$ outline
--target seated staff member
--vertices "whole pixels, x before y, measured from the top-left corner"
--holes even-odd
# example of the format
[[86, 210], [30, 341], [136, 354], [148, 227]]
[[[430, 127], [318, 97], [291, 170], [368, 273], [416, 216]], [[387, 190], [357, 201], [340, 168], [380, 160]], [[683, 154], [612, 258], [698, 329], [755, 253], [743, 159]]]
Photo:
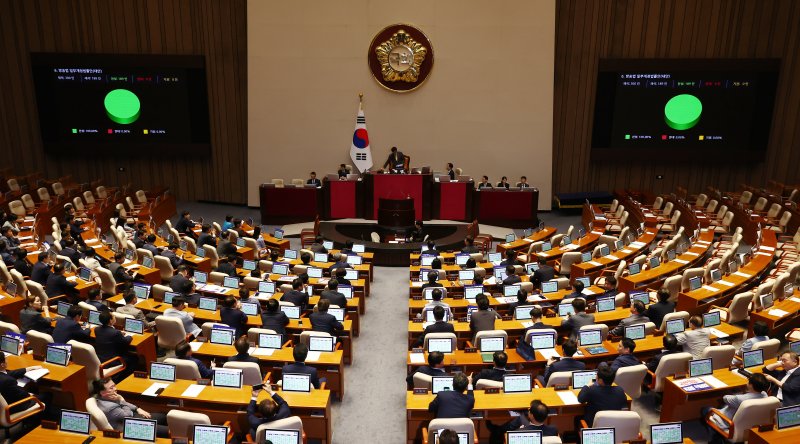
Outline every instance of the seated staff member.
[[312, 171], [309, 178], [306, 182], [307, 185], [313, 185], [317, 187], [321, 187], [322, 185], [321, 180], [317, 178], [316, 172]]
[[618, 411], [627, 408], [627, 400], [625, 392], [622, 387], [613, 385], [615, 374], [609, 367], [598, 368], [597, 379], [595, 384], [584, 386], [580, 391], [578, 395], [578, 401], [585, 404], [585, 412], [583, 418], [591, 428], [594, 418], [597, 412], [607, 410], [611, 410]]
[[494, 425], [491, 421], [487, 421], [487, 428], [491, 431], [490, 444], [504, 444], [505, 432], [521, 430], [530, 431], [538, 431], [542, 432], [542, 436], [558, 436], [558, 428], [551, 426], [545, 424], [549, 416], [549, 407], [538, 399], [531, 401], [528, 411], [526, 413], [529, 424], [525, 424], [521, 417], [517, 417], [501, 425]]
[[530, 186], [531, 185], [527, 182], [527, 178], [526, 176], [522, 176], [521, 175], [520, 180], [516, 185], [516, 187], [521, 188], [529, 188]]
[[340, 164], [340, 166], [338, 170], [337, 171], [338, 177], [341, 179], [345, 179], [347, 176], [349, 172], [345, 164]]
[[456, 373], [453, 378], [453, 391], [440, 391], [429, 405], [428, 409], [437, 418], [469, 418], [470, 414], [475, 402], [472, 384], [472, 374], [466, 376], [462, 373]]
[[484, 175], [483, 174], [481, 182], [478, 183], [478, 190], [485, 188], [493, 188], [489, 180], [488, 176]]
[[[783, 406], [790, 406], [800, 404], [800, 374], [796, 371], [800, 362], [797, 353], [788, 351], [783, 353], [777, 362], [764, 366], [763, 372], [769, 382], [778, 388], [776, 396], [781, 402]], [[783, 370], [778, 370], [779, 366]]]
[[464, 253], [469, 254], [480, 253], [480, 248], [474, 245], [474, 238], [471, 236], [466, 236], [464, 240], [464, 244], [465, 244], [464, 248], [462, 248], [461, 252]]
[[435, 322], [425, 327], [423, 332], [414, 345], [416, 347], [421, 347], [424, 343], [425, 336], [430, 333], [455, 333], [454, 325], [444, 320], [446, 311], [444, 307], [440, 306], [436, 306], [432, 309]]
[[336, 319], [336, 317], [328, 313], [328, 310], [330, 306], [330, 301], [326, 299], [320, 299], [314, 311], [309, 316], [312, 328], [312, 331], [326, 332], [334, 336], [341, 334], [344, 329], [343, 324]]
[[391, 152], [383, 166], [384, 170], [388, 168], [391, 172], [401, 172], [404, 170], [405, 156], [402, 152], [397, 149], [397, 147], [392, 147]]
[[122, 431], [125, 418], [137, 418], [152, 419], [157, 421], [157, 428], [156, 433], [159, 438], [169, 438], [169, 430], [166, 419], [166, 415], [162, 413], [150, 413], [126, 401], [117, 391], [115, 383], [109, 378], [102, 379], [93, 381], [92, 385], [95, 395], [98, 408], [105, 414], [106, 418], [113, 430]]
[[450, 179], [451, 180], [455, 180], [456, 175], [455, 172], [453, 163], [448, 162], [446, 166], [446, 172]]
[[264, 388], [270, 396], [257, 403], [257, 400], [260, 390], [253, 389], [250, 402], [247, 408], [247, 416], [250, 427], [249, 433], [254, 439], [256, 435], [256, 431], [260, 425], [278, 420], [287, 418], [291, 416], [291, 411], [287, 402], [276, 393], [272, 389], [270, 384], [265, 384]]
[[496, 184], [496, 187], [499, 188], [503, 188], [507, 189], [510, 188], [510, 185], [506, 176], [502, 176], [501, 181]]
[[308, 354], [308, 348], [305, 344], [299, 343], [293, 347], [293, 356], [295, 363], [285, 364], [282, 369], [282, 374], [290, 373], [307, 374], [310, 376], [310, 381], [313, 386], [318, 389], [320, 388], [320, 380], [318, 376], [317, 368], [304, 364]]

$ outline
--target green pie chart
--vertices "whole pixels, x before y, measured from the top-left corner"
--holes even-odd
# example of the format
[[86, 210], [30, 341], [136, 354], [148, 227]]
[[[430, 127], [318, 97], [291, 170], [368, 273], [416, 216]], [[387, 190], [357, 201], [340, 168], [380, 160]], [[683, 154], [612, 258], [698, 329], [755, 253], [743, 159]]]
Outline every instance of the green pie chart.
[[700, 100], [695, 96], [688, 94], [681, 94], [670, 99], [664, 107], [664, 116], [666, 124], [670, 127], [676, 130], [686, 130], [692, 128], [699, 122], [703, 108]]
[[136, 121], [140, 116], [141, 106], [139, 98], [131, 91], [124, 89], [116, 89], [109, 92], [104, 99], [104, 104], [107, 116], [113, 121], [119, 124], [130, 124]]

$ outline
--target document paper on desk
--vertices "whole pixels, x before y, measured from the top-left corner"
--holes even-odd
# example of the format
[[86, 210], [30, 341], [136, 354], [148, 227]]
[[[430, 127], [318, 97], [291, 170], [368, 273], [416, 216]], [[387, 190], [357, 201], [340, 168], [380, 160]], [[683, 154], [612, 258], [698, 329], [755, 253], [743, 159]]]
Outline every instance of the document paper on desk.
[[540, 349], [536, 350], [539, 351], [542, 356], [546, 359], [548, 359], [552, 357], [560, 357], [560, 356], [554, 347], [551, 349]]
[[425, 362], [425, 357], [424, 353], [410, 353], [409, 355], [409, 359], [410, 363], [415, 364], [424, 364]]
[[728, 386], [727, 384], [715, 377], [710, 375], [707, 376], [704, 376], [699, 378], [709, 385], [714, 388], [723, 388]]
[[202, 345], [204, 343], [200, 342], [189, 342], [189, 344], [188, 344], [193, 352], [197, 352]]
[[734, 283], [724, 280], [718, 280], [717, 283], [725, 285], [729, 287], [731, 287], [735, 285]]
[[148, 389], [143, 392], [142, 393], [143, 396], [147, 396], [154, 397], [158, 396], [157, 391], [161, 388], [165, 388], [169, 386], [169, 384], [167, 383], [153, 383]]
[[249, 354], [253, 356], [270, 356], [274, 353], [275, 349], [269, 348], [254, 348]]
[[729, 336], [728, 334], [721, 331], [715, 328], [711, 327], [706, 329], [717, 338], [725, 338]]
[[202, 385], [192, 384], [180, 395], [184, 397], [196, 398], [203, 391], [206, 386]]
[[566, 405], [575, 405], [580, 404], [574, 392], [570, 390], [565, 390], [563, 391], [558, 391], [556, 392], [562, 401]]
[[679, 264], [684, 264], [684, 265], [689, 263], [690, 262], [682, 259], [674, 259], [674, 262], [681, 263]]
[[770, 309], [767, 313], [771, 316], [779, 317], [783, 317], [789, 314], [789, 312], [779, 309]]
[[321, 351], [309, 351], [306, 358], [306, 361], [316, 362], [320, 360], [321, 355]]

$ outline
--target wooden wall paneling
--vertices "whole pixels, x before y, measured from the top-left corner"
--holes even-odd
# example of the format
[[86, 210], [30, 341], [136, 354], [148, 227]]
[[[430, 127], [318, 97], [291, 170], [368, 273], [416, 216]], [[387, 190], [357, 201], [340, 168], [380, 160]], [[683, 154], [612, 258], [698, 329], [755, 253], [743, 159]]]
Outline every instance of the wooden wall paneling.
[[[658, 192], [667, 192], [686, 185], [691, 192], [703, 191], [708, 184], [725, 189], [735, 189], [743, 182], [762, 185], [771, 179], [791, 183], [799, 182], [800, 145], [800, 90], [794, 86], [800, 83], [800, 65], [796, 62], [800, 45], [800, 5], [790, 0], [667, 0], [656, 2], [625, 0], [602, 0], [591, 2], [565, 0], [557, 3], [554, 116], [554, 192], [609, 190], [620, 188], [648, 188]], [[600, 58], [648, 58], [782, 58], [782, 65], [769, 144], [764, 160], [755, 164], [673, 164], [656, 161], [646, 163], [600, 163], [587, 161], [590, 151], [597, 64]], [[664, 180], [655, 180], [656, 174], [664, 174]], [[667, 158], [669, 152], [658, 154]]]
[[[246, 51], [246, 2], [241, 0], [127, 0], [110, 2], [103, 0], [0, 0], [0, 46], [3, 50], [0, 58], [7, 68], [0, 75], [0, 88], [4, 93], [0, 99], [0, 141], [5, 149], [0, 150], [0, 164], [7, 164], [20, 173], [39, 170], [49, 177], [71, 174], [79, 181], [88, 181], [101, 177], [111, 185], [128, 183], [147, 188], [159, 185], [169, 186], [179, 199], [244, 203], [246, 199], [246, 107], [246, 63], [242, 56]], [[212, 149], [209, 155], [190, 158], [145, 159], [132, 157], [75, 159], [46, 157], [41, 148], [34, 91], [29, 64], [29, 52], [65, 52], [153, 54], [201, 54], [206, 57]], [[121, 165], [126, 172], [117, 171]]]

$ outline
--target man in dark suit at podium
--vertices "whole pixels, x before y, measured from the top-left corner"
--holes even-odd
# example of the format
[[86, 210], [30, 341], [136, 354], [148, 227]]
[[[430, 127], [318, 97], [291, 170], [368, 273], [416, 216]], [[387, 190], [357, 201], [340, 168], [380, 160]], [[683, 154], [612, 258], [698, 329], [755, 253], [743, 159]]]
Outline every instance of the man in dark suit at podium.
[[398, 150], [397, 147], [392, 147], [391, 152], [389, 156], [383, 166], [383, 168], [388, 168], [390, 172], [402, 172], [404, 169], [404, 161], [405, 157], [403, 153]]

